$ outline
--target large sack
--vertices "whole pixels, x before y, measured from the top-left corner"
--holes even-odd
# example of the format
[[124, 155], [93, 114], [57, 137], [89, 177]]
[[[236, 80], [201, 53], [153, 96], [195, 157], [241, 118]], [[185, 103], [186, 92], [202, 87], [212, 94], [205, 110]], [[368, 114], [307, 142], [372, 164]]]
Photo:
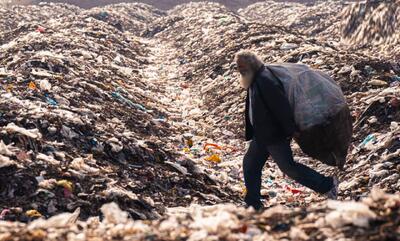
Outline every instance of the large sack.
[[304, 153], [328, 165], [337, 166], [342, 170], [346, 160], [346, 158], [352, 135], [352, 121], [349, 108], [346, 106], [335, 115], [328, 119], [326, 123], [314, 126], [308, 129], [301, 131], [299, 137], [295, 139]]
[[295, 121], [300, 131], [300, 135], [296, 140], [303, 152], [313, 158], [317, 159], [326, 164], [333, 166], [338, 166], [341, 170], [345, 163], [348, 149], [352, 135], [352, 121], [349, 109], [342, 91], [330, 76], [318, 70], [314, 70], [303, 64], [278, 64], [274, 65], [267, 65], [271, 78], [278, 79], [284, 88], [285, 93], [294, 112]]
[[283, 86], [285, 93], [294, 112], [294, 116], [296, 124], [301, 131], [306, 130], [314, 126], [325, 123], [328, 119], [335, 115], [342, 109], [347, 106], [345, 98], [340, 88], [329, 75], [317, 70], [314, 70], [303, 64], [272, 64], [267, 66], [267, 68], [273, 77], [279, 79]]

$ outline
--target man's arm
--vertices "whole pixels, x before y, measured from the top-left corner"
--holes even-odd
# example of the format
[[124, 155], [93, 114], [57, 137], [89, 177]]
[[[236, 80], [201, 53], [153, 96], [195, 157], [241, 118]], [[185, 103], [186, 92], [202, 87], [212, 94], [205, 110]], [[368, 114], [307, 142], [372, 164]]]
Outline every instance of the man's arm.
[[293, 111], [287, 98], [278, 83], [275, 82], [268, 79], [260, 79], [256, 83], [259, 87], [259, 91], [261, 95], [266, 106], [277, 120], [282, 127], [285, 133], [286, 138], [292, 137], [296, 130], [296, 125], [295, 123]]

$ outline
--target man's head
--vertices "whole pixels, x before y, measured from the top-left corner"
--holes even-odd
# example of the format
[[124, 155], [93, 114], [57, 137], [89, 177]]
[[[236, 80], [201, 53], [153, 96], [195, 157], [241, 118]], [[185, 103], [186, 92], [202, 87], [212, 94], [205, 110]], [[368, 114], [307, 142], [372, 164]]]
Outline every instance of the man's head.
[[238, 70], [241, 75], [240, 83], [242, 87], [246, 89], [250, 86], [252, 82], [256, 72], [263, 66], [263, 63], [259, 57], [254, 53], [250, 51], [241, 51], [236, 54], [235, 59], [237, 66]]

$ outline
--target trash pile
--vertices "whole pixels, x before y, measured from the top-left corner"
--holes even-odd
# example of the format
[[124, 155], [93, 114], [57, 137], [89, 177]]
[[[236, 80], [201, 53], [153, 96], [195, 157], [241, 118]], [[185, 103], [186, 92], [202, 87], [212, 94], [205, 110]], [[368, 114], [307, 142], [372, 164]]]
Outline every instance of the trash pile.
[[[179, 6], [169, 12], [168, 17], [160, 19], [150, 26], [149, 30], [143, 34], [148, 37], [155, 37], [167, 41], [174, 40], [174, 46], [177, 50], [175, 56], [180, 64], [179, 68], [188, 85], [193, 85], [201, 94], [202, 100], [201, 109], [198, 113], [198, 118], [203, 118], [204, 130], [210, 137], [215, 138], [223, 136], [221, 129], [227, 129], [229, 134], [236, 137], [241, 136], [243, 124], [241, 120], [244, 104], [240, 100], [240, 96], [244, 97], [244, 91], [240, 90], [236, 80], [237, 76], [234, 70], [232, 61], [235, 53], [241, 48], [246, 48], [253, 45], [263, 49], [271, 49], [278, 52], [298, 48], [298, 44], [304, 42], [303, 36], [289, 32], [283, 27], [272, 27], [266, 28], [264, 24], [254, 23], [249, 23], [242, 18], [218, 3], [192, 3]], [[276, 57], [270, 51], [270, 60]]]
[[42, 2], [41, 4], [25, 6], [21, 5], [15, 5], [9, 8], [4, 8], [0, 7], [0, 12], [2, 17], [0, 20], [0, 32], [14, 30], [18, 29], [24, 25], [29, 24], [41, 24], [41, 22], [51, 19], [64, 17], [78, 14], [81, 10], [80, 8], [73, 5], [57, 3], [48, 3]]
[[345, 92], [364, 91], [373, 86], [384, 86], [396, 81], [397, 65], [388, 60], [383, 60], [360, 53], [355, 55], [352, 51], [341, 50], [338, 54], [339, 42], [328, 44], [323, 40], [306, 37], [296, 32], [292, 32], [284, 27], [273, 26], [257, 23], [250, 23], [221, 5], [213, 3], [194, 3], [181, 6], [171, 10], [169, 16], [154, 23], [146, 35], [168, 40], [174, 39], [174, 45], [178, 50], [176, 57], [180, 62], [180, 69], [188, 84], [194, 83], [196, 88], [202, 93], [203, 111], [198, 114], [204, 117], [205, 128], [210, 127], [211, 137], [222, 136], [220, 129], [225, 127], [237, 137], [241, 137], [243, 129], [242, 112], [244, 108], [244, 100], [245, 92], [240, 88], [237, 80], [238, 76], [234, 69], [233, 60], [234, 54], [240, 49], [251, 49], [259, 53], [266, 62], [300, 62], [325, 71], [337, 80]]
[[277, 2], [269, 0], [256, 3], [238, 11], [242, 15], [251, 21], [262, 22], [271, 25], [284, 26], [293, 31], [298, 31], [308, 36], [321, 35], [324, 33], [329, 33], [337, 27], [336, 24], [340, 22], [339, 13], [347, 3], [344, 1], [316, 1], [312, 3], [284, 2]]
[[306, 209], [297, 208], [291, 209], [279, 206], [258, 213], [230, 204], [211, 206], [191, 206], [187, 208], [171, 208], [167, 216], [159, 220], [151, 221], [133, 221], [128, 218], [129, 214], [123, 211], [114, 203], [107, 204], [101, 207], [103, 218], [93, 217], [85, 222], [77, 221], [79, 213], [79, 208], [72, 213], [66, 213], [55, 216], [47, 220], [38, 220], [25, 224], [0, 222], [0, 240], [7, 240], [87, 240], [99, 237], [103, 240], [127, 239], [132, 240], [189, 240], [193, 241], [208, 240], [361, 240], [398, 240], [400, 233], [399, 227], [400, 199], [398, 195], [389, 195], [375, 189], [371, 195], [360, 202], [350, 201], [346, 202], [330, 201], [311, 206]]
[[153, 97], [159, 88], [140, 76], [139, 69], [146, 65], [148, 50], [139, 38], [130, 33], [125, 34], [106, 22], [100, 21], [84, 13], [41, 22], [29, 24], [8, 42], [0, 46], [0, 140], [0, 201], [4, 220], [28, 221], [41, 216], [48, 217], [58, 213], [81, 207], [81, 218], [98, 215], [101, 205], [114, 200], [135, 219], [157, 218], [167, 206], [185, 205], [192, 202], [211, 202], [203, 195], [212, 194], [231, 201], [232, 196], [222, 192], [207, 175], [195, 169], [193, 163], [185, 162], [189, 170], [184, 174], [171, 163], [181, 156], [165, 147], [174, 131], [165, 120], [169, 119], [168, 105]]
[[[303, 63], [324, 71], [332, 76], [341, 86], [351, 104], [352, 115], [354, 122], [359, 123], [356, 127], [347, 171], [338, 175], [344, 182], [342, 199], [358, 199], [365, 196], [373, 185], [377, 185], [392, 193], [399, 191], [399, 180], [396, 175], [399, 163], [396, 157], [397, 144], [387, 150], [388, 146], [378, 146], [374, 149], [368, 150], [358, 148], [367, 136], [376, 131], [380, 139], [394, 144], [399, 141], [396, 127], [399, 121], [398, 108], [399, 65], [390, 58], [376, 58], [365, 53], [345, 49], [340, 43], [333, 40], [329, 43], [317, 37], [308, 37], [296, 32], [292, 32], [284, 27], [248, 22], [238, 15], [215, 3], [194, 3], [180, 6], [170, 11], [168, 16], [157, 21], [145, 32], [145, 36], [159, 38], [164, 42], [172, 43], [176, 50], [171, 59], [177, 59], [180, 73], [185, 85], [192, 89], [192, 117], [197, 121], [196, 132], [207, 133], [207, 137], [219, 144], [216, 152], [209, 156], [209, 160], [220, 163], [214, 168], [227, 175], [219, 175], [218, 180], [228, 180], [226, 183], [239, 193], [242, 188], [240, 182], [234, 181], [238, 179], [237, 171], [241, 168], [241, 152], [231, 152], [226, 145], [243, 151], [242, 137], [243, 133], [243, 117], [245, 92], [239, 87], [238, 76], [234, 68], [233, 55], [240, 49], [250, 49], [260, 54], [266, 62], [288, 62]], [[276, 167], [272, 164], [265, 171], [264, 194], [269, 197], [268, 203], [288, 203], [292, 205], [319, 199], [315, 196], [309, 196], [310, 192], [297, 186], [274, 171]], [[332, 174], [334, 170], [304, 156], [297, 145], [293, 145], [297, 160], [316, 167], [325, 174]], [[381, 172], [378, 178], [370, 170], [375, 168]], [[298, 189], [302, 193], [295, 198], [291, 197]], [[374, 122], [372, 126], [366, 121], [370, 118]], [[351, 189], [346, 188], [348, 183], [354, 184]], [[385, 157], [375, 155], [377, 151]], [[284, 194], [275, 195], [283, 190]], [[381, 164], [390, 160], [391, 163]], [[376, 103], [370, 108], [370, 103]], [[391, 156], [386, 160], [386, 154]], [[200, 149], [196, 145], [193, 149]], [[388, 130], [392, 131], [385, 135]]]
[[138, 35], [146, 28], [147, 24], [151, 23], [158, 18], [165, 15], [165, 13], [149, 5], [138, 3], [122, 3], [118, 4], [107, 5], [103, 7], [99, 7], [90, 9], [83, 13], [98, 20], [106, 22], [121, 31], [128, 31], [137, 35]]
[[352, 107], [357, 120], [354, 124], [355, 130], [353, 137], [354, 141], [354, 147], [350, 154], [349, 161], [349, 168], [345, 171], [340, 188], [344, 193], [345, 196], [349, 196], [355, 198], [363, 196], [374, 186], [378, 186], [383, 190], [390, 193], [398, 192], [400, 188], [400, 175], [399, 177], [400, 162], [399, 158], [400, 130], [399, 126], [400, 118], [399, 110], [400, 90], [398, 86], [381, 89], [371, 90], [367, 92], [357, 92], [349, 96], [350, 104]]
[[[321, 29], [337, 20], [346, 4], [320, 3], [307, 10], [306, 5], [274, 3], [267, 1], [262, 9], [270, 5], [279, 10], [269, 12], [268, 19], [278, 19], [285, 11], [294, 16], [296, 8], [300, 13], [301, 21], [275, 23], [256, 20], [254, 6], [236, 13], [219, 4], [206, 2], [183, 4], [165, 13], [145, 4], [119, 4], [86, 10], [67, 5], [49, 4], [1, 9], [0, 13], [15, 14], [18, 21], [0, 19], [0, 220], [20, 222], [0, 222], [0, 239], [53, 240], [57, 239], [84, 240], [99, 237], [104, 239], [171, 240], [183, 239], [194, 240], [326, 240], [354, 239], [359, 240], [395, 240], [399, 238], [400, 144], [400, 62], [383, 52], [375, 56], [364, 49], [349, 49], [339, 41], [335, 32]], [[294, 158], [328, 175], [336, 173], [341, 182], [338, 202], [326, 202], [325, 198], [301, 186], [282, 174], [272, 161], [268, 161], [263, 172], [262, 194], [267, 210], [258, 214], [238, 206], [245, 191], [240, 163], [247, 146], [243, 141], [243, 118], [245, 91], [239, 87], [238, 75], [233, 62], [234, 55], [240, 48], [256, 51], [266, 63], [283, 62], [303, 63], [326, 72], [341, 86], [349, 104], [354, 124], [354, 134], [346, 166], [342, 172], [304, 156], [297, 144], [293, 143]], [[48, 8], [60, 9], [49, 17], [35, 13]]]
[[355, 4], [346, 8], [341, 15], [343, 16], [342, 31], [343, 39], [348, 43], [352, 45], [362, 46], [367, 47], [372, 45], [375, 49], [379, 49], [385, 55], [389, 54], [398, 59], [400, 52], [399, 44], [400, 34], [400, 5], [399, 1], [392, 0], [390, 1], [368, 1]]

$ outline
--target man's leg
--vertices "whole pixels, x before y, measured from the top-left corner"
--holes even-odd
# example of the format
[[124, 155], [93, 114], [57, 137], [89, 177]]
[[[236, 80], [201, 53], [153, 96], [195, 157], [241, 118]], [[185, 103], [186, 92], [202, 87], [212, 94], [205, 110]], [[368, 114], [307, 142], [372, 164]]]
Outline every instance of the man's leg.
[[268, 152], [266, 147], [262, 148], [253, 140], [252, 140], [243, 160], [243, 171], [245, 183], [247, 191], [245, 199], [246, 204], [258, 209], [262, 206], [260, 199], [261, 197], [260, 193], [261, 185], [261, 180], [262, 170], [268, 156]]
[[289, 140], [284, 142], [276, 145], [268, 145], [267, 149], [270, 154], [272, 158], [277, 164], [281, 171], [287, 175], [291, 178], [303, 185], [319, 193], [324, 194], [331, 190], [333, 186], [333, 177], [327, 177], [304, 165], [300, 163], [294, 162]]

